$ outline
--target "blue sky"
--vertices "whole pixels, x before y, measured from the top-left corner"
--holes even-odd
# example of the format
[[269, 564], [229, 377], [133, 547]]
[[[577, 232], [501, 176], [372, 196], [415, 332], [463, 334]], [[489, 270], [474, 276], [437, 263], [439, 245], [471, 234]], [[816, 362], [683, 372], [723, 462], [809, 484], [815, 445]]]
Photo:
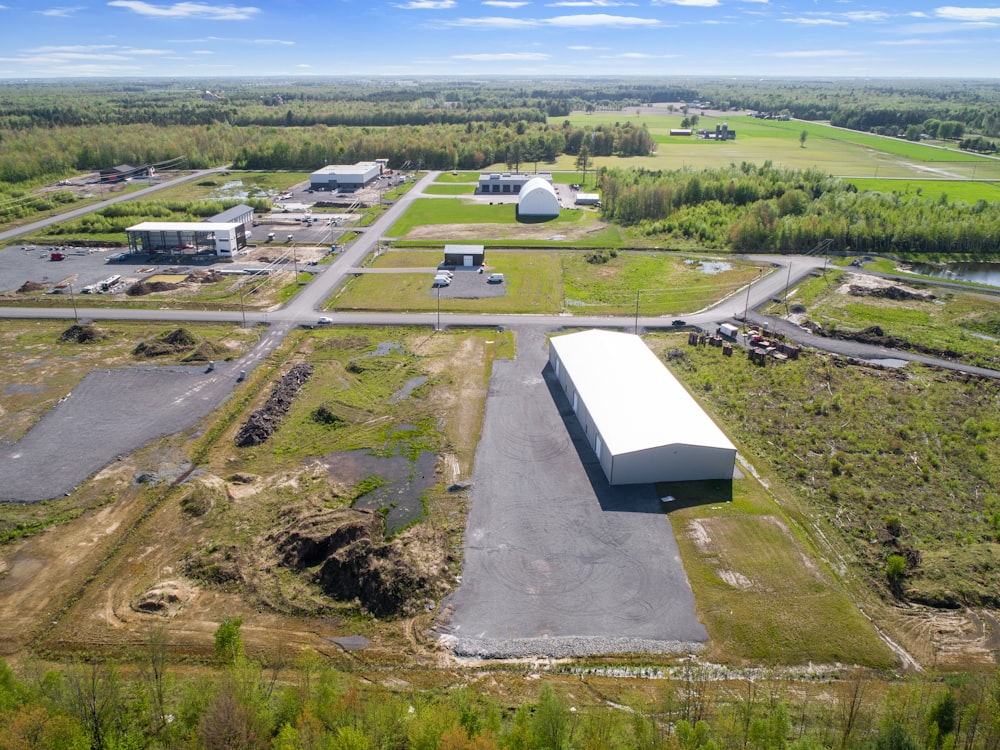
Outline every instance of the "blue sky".
[[424, 75], [569, 75], [738, 76], [931, 76], [1000, 78], [1000, 5], [945, 5], [917, 0], [497, 0], [261, 0], [165, 2], [161, 0], [101, 0], [50, 4], [44, 0], [0, 0], [0, 79], [84, 76], [167, 77], [362, 75], [400, 77]]

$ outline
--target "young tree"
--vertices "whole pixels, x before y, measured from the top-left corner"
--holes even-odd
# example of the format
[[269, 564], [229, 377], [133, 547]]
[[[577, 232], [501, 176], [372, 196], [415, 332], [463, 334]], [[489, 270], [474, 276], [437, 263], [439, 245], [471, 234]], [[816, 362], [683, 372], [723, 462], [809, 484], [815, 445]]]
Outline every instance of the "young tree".
[[583, 172], [583, 177], [582, 182], [586, 184], [586, 177], [590, 156], [590, 150], [587, 143], [583, 143], [580, 147], [575, 165], [576, 169]]
[[803, 129], [800, 134], [799, 138], [800, 144], [800, 148], [804, 148], [806, 141], [808, 137], [808, 130]]

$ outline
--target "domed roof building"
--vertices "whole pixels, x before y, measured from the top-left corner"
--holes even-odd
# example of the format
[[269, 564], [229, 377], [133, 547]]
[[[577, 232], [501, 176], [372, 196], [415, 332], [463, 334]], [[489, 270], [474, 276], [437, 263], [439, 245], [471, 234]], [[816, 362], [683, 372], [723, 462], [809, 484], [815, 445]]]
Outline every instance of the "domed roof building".
[[542, 177], [536, 177], [525, 183], [518, 195], [517, 212], [518, 219], [550, 219], [558, 217], [560, 210], [559, 200], [555, 190], [551, 183]]

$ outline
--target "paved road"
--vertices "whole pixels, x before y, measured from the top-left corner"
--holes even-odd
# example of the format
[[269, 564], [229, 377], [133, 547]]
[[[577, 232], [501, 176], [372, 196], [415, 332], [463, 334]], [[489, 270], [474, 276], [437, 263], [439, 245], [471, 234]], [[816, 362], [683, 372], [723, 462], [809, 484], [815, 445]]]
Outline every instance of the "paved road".
[[152, 185], [148, 187], [116, 196], [79, 208], [74, 209], [16, 228], [0, 232], [0, 242], [4, 242], [45, 228], [53, 224], [77, 218], [92, 213], [119, 202], [141, 198], [166, 188], [181, 184], [226, 170], [230, 167], [225, 166], [206, 170], [200, 170], [185, 176]]

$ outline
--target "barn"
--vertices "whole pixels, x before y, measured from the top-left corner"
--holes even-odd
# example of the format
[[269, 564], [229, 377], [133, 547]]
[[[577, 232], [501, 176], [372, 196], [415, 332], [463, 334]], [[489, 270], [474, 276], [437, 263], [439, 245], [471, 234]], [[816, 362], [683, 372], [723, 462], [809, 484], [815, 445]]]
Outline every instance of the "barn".
[[549, 219], [558, 217], [560, 210], [559, 199], [552, 184], [543, 178], [539, 177], [532, 179], [525, 183], [518, 196], [517, 209], [517, 215], [519, 219]]
[[685, 389], [638, 336], [604, 330], [590, 330], [550, 338], [549, 363], [610, 484], [615, 485], [733, 478], [737, 449]]

